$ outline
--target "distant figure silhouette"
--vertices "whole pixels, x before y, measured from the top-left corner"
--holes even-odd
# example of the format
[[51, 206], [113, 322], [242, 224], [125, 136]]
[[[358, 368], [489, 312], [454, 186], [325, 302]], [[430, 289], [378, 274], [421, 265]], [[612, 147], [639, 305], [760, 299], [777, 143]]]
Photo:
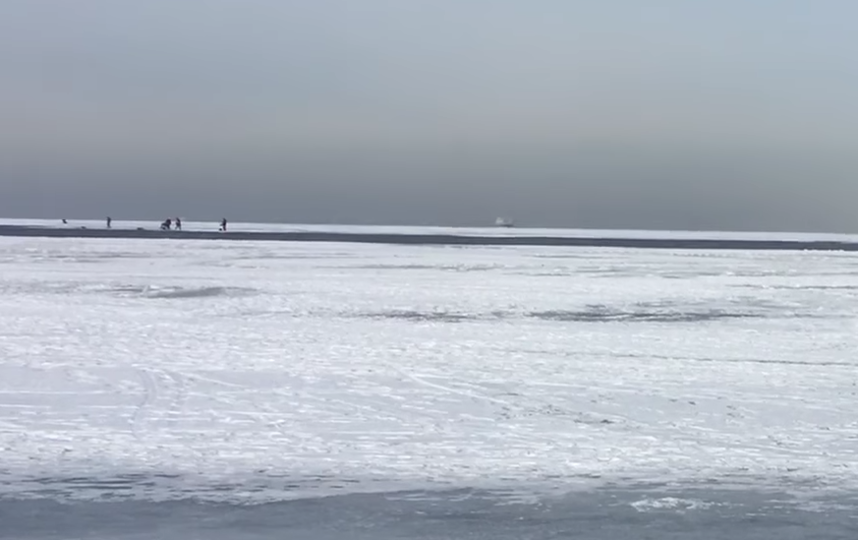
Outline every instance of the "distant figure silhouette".
[[228, 223], [226, 218], [223, 218], [221, 222], [220, 231], [226, 232], [227, 230], [227, 223]]
[[164, 221], [161, 225], [161, 230], [170, 230], [172, 226], [172, 219], [168, 219]]
[[106, 225], [108, 229], [110, 229], [112, 224], [112, 218], [108, 216], [106, 219]]
[[182, 230], [182, 223], [180, 218], [178, 217], [176, 218], [175, 219], [175, 229], [178, 230]]
[[65, 225], [67, 225], [68, 224], [67, 219], [63, 218], [65, 219], [62, 219], [62, 223]]

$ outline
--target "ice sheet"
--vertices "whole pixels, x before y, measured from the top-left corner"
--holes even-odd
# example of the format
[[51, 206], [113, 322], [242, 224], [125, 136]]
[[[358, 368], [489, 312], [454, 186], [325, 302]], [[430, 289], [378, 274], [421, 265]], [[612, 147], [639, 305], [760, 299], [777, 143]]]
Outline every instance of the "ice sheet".
[[399, 247], [366, 245], [0, 238], [0, 492], [22, 494], [55, 493], [165, 498], [226, 492], [271, 499], [317, 490], [354, 491], [430, 485], [484, 487], [500, 485], [565, 486], [580, 482], [676, 480], [780, 482], [787, 479], [853, 487], [858, 479], [858, 418], [856, 414], [856, 301], [858, 297], [858, 255], [831, 253], [681, 252], [608, 249]]

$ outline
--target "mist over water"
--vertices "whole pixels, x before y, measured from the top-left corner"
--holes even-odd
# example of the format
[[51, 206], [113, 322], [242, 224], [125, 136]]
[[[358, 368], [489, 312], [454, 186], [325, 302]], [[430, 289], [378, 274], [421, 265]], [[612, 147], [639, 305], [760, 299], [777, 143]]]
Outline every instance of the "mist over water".
[[613, 3], [557, 2], [544, 3], [429, 1], [412, 2], [319, 0], [312, 2], [257, 0], [252, 7], [221, 0], [150, 0], [133, 7], [104, 0], [83, 0], [85, 7], [62, 2], [46, 10], [40, 2], [8, 1], [0, 5], [0, 116], [7, 127], [0, 135], [0, 215], [18, 217], [155, 219], [177, 214], [191, 218], [336, 223], [480, 226], [502, 215], [532, 226], [849, 232], [858, 229], [854, 208], [858, 162], [855, 158], [858, 43], [850, 23], [858, 14], [853, 2], [815, 3], [725, 0], [707, 6], [667, 0], [656, 6], [628, 0]]

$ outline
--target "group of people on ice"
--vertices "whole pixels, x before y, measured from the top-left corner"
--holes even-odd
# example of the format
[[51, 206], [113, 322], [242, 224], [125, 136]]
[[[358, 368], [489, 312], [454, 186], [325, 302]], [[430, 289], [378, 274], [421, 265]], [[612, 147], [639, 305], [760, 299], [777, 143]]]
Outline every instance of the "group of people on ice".
[[[181, 218], [175, 217], [177, 218], [168, 218], [160, 224], [160, 230], [165, 231], [171, 230], [182, 231], [182, 223]], [[223, 232], [227, 231], [228, 222], [226, 218], [223, 218], [220, 223], [219, 231]], [[113, 220], [109, 215], [106, 219], [106, 228], [111, 229]], [[68, 225], [68, 219], [62, 219], [63, 225]]]
[[[179, 231], [182, 230], [182, 222], [178, 217], [174, 219], [167, 218], [161, 225], [161, 230], [175, 230]], [[228, 223], [226, 217], [221, 220], [219, 231], [226, 232]]]
[[182, 224], [181, 219], [177, 217], [173, 220], [169, 218], [164, 221], [160, 226], [161, 230], [171, 230], [175, 224], [175, 230], [179, 231], [182, 230]]

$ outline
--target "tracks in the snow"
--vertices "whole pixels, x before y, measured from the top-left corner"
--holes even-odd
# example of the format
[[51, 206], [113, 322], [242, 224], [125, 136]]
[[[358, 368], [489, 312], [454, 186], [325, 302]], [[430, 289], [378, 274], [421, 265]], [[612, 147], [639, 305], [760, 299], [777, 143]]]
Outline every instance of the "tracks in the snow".
[[188, 396], [188, 384], [186, 378], [176, 372], [146, 368], [137, 368], [137, 373], [142, 390], [142, 397], [132, 416], [131, 422], [134, 435], [137, 439], [142, 439], [145, 432], [161, 423], [173, 426], [179, 421], [184, 411], [184, 405]]

